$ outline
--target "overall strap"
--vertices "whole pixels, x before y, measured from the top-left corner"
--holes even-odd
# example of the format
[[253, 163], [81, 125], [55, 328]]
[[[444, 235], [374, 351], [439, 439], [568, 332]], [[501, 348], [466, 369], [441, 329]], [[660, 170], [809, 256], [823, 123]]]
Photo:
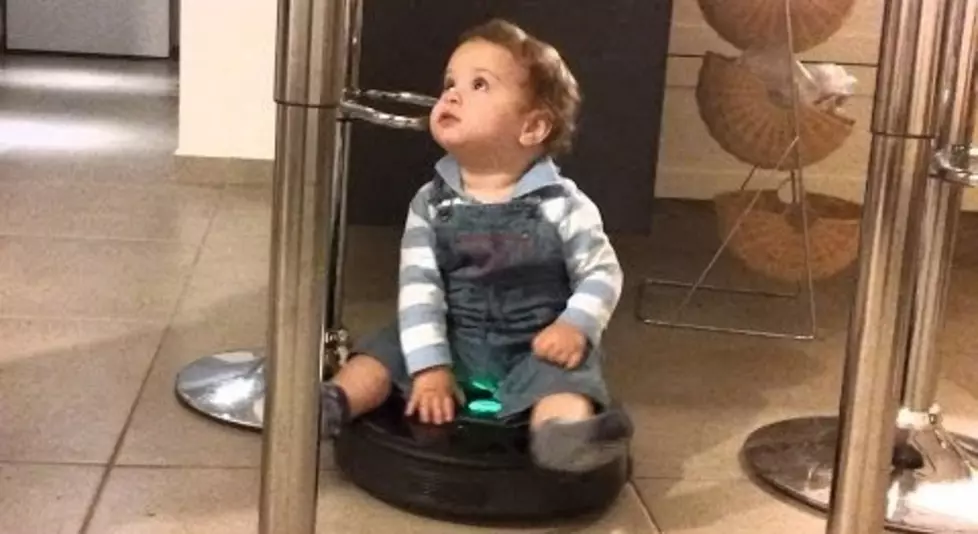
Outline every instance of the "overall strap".
[[430, 207], [434, 213], [435, 217], [441, 220], [446, 220], [451, 217], [452, 206], [450, 201], [458, 196], [456, 194], [440, 175], [436, 174], [432, 181], [433, 184], [432, 193], [429, 200]]

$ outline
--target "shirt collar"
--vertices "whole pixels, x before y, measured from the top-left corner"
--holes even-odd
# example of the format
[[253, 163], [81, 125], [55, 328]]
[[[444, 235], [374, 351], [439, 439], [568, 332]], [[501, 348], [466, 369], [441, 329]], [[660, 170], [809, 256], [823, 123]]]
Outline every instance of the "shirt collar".
[[[544, 156], [535, 161], [523, 175], [518, 182], [513, 192], [512, 198], [523, 196], [545, 187], [559, 183], [560, 177], [560, 169], [550, 156]], [[462, 183], [461, 168], [456, 159], [450, 155], [446, 155], [436, 163], [435, 169], [448, 186], [461, 196], [467, 196]]]

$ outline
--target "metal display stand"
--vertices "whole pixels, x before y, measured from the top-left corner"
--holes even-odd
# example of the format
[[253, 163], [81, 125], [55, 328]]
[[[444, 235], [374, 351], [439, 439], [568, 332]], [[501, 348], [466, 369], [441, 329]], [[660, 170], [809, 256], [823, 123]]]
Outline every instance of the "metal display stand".
[[427, 117], [407, 117], [381, 112], [358, 100], [381, 100], [431, 107], [436, 99], [411, 93], [362, 90], [358, 87], [363, 0], [279, 0], [275, 95], [277, 112], [269, 286], [269, 323], [267, 357], [258, 348], [207, 356], [188, 365], [176, 377], [176, 394], [189, 407], [222, 422], [263, 430], [262, 471], [259, 510], [260, 534], [311, 534], [315, 533], [320, 435], [319, 388], [324, 377], [334, 372], [344, 357], [348, 336], [342, 325], [343, 273], [346, 245], [346, 193], [351, 121], [362, 121], [383, 127], [410, 130], [427, 130]]
[[859, 277], [851, 321], [839, 417], [816, 417], [783, 421], [759, 429], [746, 440], [743, 452], [748, 466], [765, 483], [793, 498], [830, 513], [827, 530], [830, 534], [878, 534], [884, 527], [911, 532], [978, 532], [978, 443], [972, 438], [954, 435], [943, 429], [941, 409], [934, 403], [940, 372], [936, 338], [944, 310], [963, 185], [976, 185], [971, 145], [976, 107], [976, 63], [978, 59], [977, 0], [888, 0], [885, 9], [873, 123], [873, 144], [863, 213]]
[[[316, 265], [316, 269], [325, 273], [324, 317], [321, 323], [323, 374], [331, 374], [345, 358], [349, 337], [342, 325], [343, 279], [346, 245], [346, 203], [351, 121], [358, 120], [389, 128], [422, 131], [427, 130], [427, 117], [406, 117], [378, 111], [357, 100], [370, 100], [432, 107], [438, 99], [413, 93], [359, 89], [358, 82], [362, 7], [361, 0], [337, 1], [289, 1], [287, 11], [294, 13], [298, 3], [304, 9], [321, 9], [330, 4], [341, 22], [326, 21], [324, 29], [307, 28], [303, 37], [315, 39], [309, 44], [295, 42], [289, 26], [285, 27], [286, 36], [280, 45], [289, 55], [279, 57], [278, 100], [281, 107], [279, 121], [279, 152], [276, 157], [276, 223], [283, 224], [290, 221], [279, 221], [282, 216], [299, 217], [303, 208], [281, 190], [289, 187], [289, 194], [324, 198], [323, 213], [308, 223], [318, 227], [303, 230], [325, 246], [325, 265]], [[207, 355], [185, 366], [176, 377], [176, 395], [186, 406], [218, 421], [255, 430], [261, 429], [264, 420], [268, 362], [263, 349], [250, 348]], [[343, 84], [343, 98], [331, 108], [323, 95], [309, 103], [308, 89], [326, 92], [319, 84]], [[273, 266], [285, 260], [278, 256], [324, 252], [284, 250], [286, 236], [277, 234], [279, 241], [273, 242]], [[307, 180], [328, 180], [320, 189], [299, 191], [305, 184], [290, 184], [291, 174], [300, 174]], [[305, 137], [305, 152], [285, 153], [281, 143], [291, 141], [290, 135], [297, 141]], [[292, 71], [293, 66], [302, 66], [302, 54], [308, 55], [305, 60], [321, 62], [310, 66], [310, 72]], [[334, 69], [348, 69], [346, 80], [332, 79]], [[298, 115], [294, 108], [307, 109], [306, 116], [291, 120], [289, 114]], [[325, 39], [342, 39], [343, 32], [348, 32], [348, 43], [330, 42]], [[312, 297], [312, 288], [304, 285], [302, 291]], [[326, 65], [326, 58], [336, 62], [334, 66]], [[328, 57], [314, 58], [325, 50]], [[314, 80], [316, 75], [323, 75], [324, 81]], [[333, 36], [320, 32], [338, 32]]]
[[[809, 211], [800, 153], [801, 135], [800, 122], [801, 114], [795, 68], [797, 56], [793, 46], [794, 38], [792, 19], [791, 0], [784, 0], [785, 21], [787, 48], [787, 64], [791, 72], [791, 118], [794, 135], [789, 145], [781, 155], [775, 169], [780, 169], [786, 161], [794, 161], [788, 177], [779, 181], [774, 191], [779, 191], [786, 186], [791, 186], [792, 204], [801, 204], [801, 227], [804, 255], [805, 273], [803, 281], [796, 283], [796, 291], [792, 293], [710, 285], [705, 282], [745, 220], [751, 213], [764, 191], [758, 188], [749, 203], [740, 214], [724, 237], [721, 244], [694, 282], [657, 278], [645, 278], [640, 286], [635, 310], [636, 318], [646, 325], [773, 338], [784, 338], [798, 340], [814, 340], [817, 333], [817, 324], [814, 279], [812, 273]], [[737, 328], [691, 322], [683, 320], [684, 313], [696, 294], [700, 290], [704, 291], [770, 298], [799, 300], [803, 294], [807, 297], [803, 304], [808, 318], [807, 328], [800, 332], [767, 330], [756, 328]], [[655, 286], [687, 289], [682, 301], [669, 318], [655, 318], [644, 313], [646, 307], [648, 289]], [[743, 192], [758, 173], [759, 167], [754, 165], [739, 188]]]
[[[710, 285], [705, 282], [744, 220], [749, 215], [764, 191], [758, 190], [748, 205], [740, 215], [704, 269], [693, 283], [675, 280], [656, 278], [646, 278], [640, 286], [635, 311], [637, 318], [646, 325], [773, 338], [782, 338], [802, 341], [816, 339], [817, 321], [814, 282], [811, 270], [811, 250], [808, 215], [803, 193], [799, 196], [798, 191], [805, 191], [802, 170], [798, 170], [779, 183], [775, 190], [779, 190], [786, 185], [791, 184], [793, 203], [802, 203], [802, 237], [804, 244], [806, 271], [805, 283], [796, 285], [796, 291], [792, 293]], [[714, 292], [784, 299], [798, 299], [803, 295], [808, 296], [805, 303], [808, 316], [807, 330], [800, 332], [773, 331], [755, 328], [739, 328], [705, 324], [684, 321], [682, 316], [699, 290]], [[657, 319], [644, 314], [648, 289], [652, 286], [687, 288], [686, 293], [670, 319]], [[755, 167], [740, 188], [745, 189], [754, 175]], [[800, 138], [796, 136], [786, 154], [793, 151]]]

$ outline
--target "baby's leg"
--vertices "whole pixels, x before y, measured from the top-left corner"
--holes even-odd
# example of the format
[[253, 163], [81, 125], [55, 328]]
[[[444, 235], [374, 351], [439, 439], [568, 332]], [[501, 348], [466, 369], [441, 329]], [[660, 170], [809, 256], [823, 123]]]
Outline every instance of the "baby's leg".
[[632, 433], [631, 423], [623, 412], [616, 408], [609, 408], [596, 415], [591, 399], [576, 393], [554, 393], [543, 398], [534, 407], [531, 415], [532, 451], [535, 461], [541, 466], [555, 470], [577, 472], [591, 470], [614, 460], [627, 452], [627, 443]]
[[388, 326], [367, 339], [361, 344], [353, 348], [352, 355], [331, 380], [323, 384], [321, 389], [322, 433], [329, 437], [335, 437], [349, 421], [375, 409], [385, 402], [391, 391], [392, 384], [404, 382], [407, 376], [406, 370], [399, 344], [397, 323]]
[[335, 437], [344, 425], [354, 419], [379, 407], [387, 398], [391, 390], [391, 380], [389, 371], [378, 359], [369, 355], [361, 354], [349, 359], [332, 380], [322, 385], [321, 392], [323, 433], [330, 437]]
[[592, 402], [582, 395], [574, 393], [556, 393], [541, 399], [534, 407], [531, 417], [531, 428], [538, 429], [548, 422], [576, 422], [586, 420], [594, 415], [594, 410]]
[[612, 461], [627, 452], [628, 442], [632, 434], [632, 425], [624, 411], [612, 404], [601, 370], [601, 349], [592, 349], [578, 368], [568, 369], [551, 364], [535, 356], [531, 356], [516, 366], [502, 383], [500, 389], [501, 398], [510, 411], [532, 408], [531, 419], [531, 451], [537, 464], [550, 469], [565, 471], [588, 471]]

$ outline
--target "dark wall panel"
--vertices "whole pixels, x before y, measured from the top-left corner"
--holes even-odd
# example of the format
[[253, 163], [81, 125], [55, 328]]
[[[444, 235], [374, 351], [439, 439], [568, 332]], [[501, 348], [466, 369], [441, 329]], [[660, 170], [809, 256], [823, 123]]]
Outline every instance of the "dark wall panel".
[[[557, 47], [581, 83], [584, 101], [574, 152], [558, 161], [564, 172], [592, 197], [602, 210], [609, 230], [621, 232], [647, 232], [654, 190], [654, 177], [658, 150], [672, 2], [662, 0], [365, 0], [361, 85], [366, 88], [415, 91], [433, 95], [438, 93], [445, 64], [463, 30], [496, 16], [508, 19]], [[353, 224], [402, 225], [409, 200], [414, 191], [431, 176], [433, 164], [442, 153], [426, 133], [382, 130], [368, 125], [358, 125], [354, 133], [350, 182], [350, 219]]]

